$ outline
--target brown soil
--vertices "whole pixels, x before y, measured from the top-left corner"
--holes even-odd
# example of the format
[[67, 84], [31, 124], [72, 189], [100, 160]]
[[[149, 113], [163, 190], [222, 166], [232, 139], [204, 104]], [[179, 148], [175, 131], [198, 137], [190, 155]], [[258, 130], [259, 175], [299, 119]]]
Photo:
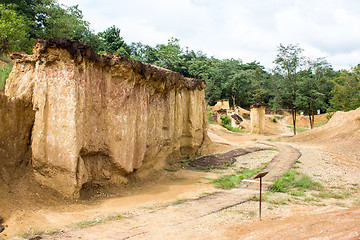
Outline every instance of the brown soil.
[[223, 166], [224, 167], [229, 166], [234, 163], [236, 162], [236, 157], [246, 154], [258, 151], [266, 150], [268, 148], [253, 147], [249, 147], [247, 148], [238, 148], [222, 154], [214, 154], [201, 157], [198, 158], [193, 161], [189, 162], [189, 166], [199, 168], [207, 169], [211, 169], [215, 167], [219, 167]]
[[[296, 121], [296, 126], [304, 128], [307, 127], [309, 128], [310, 125], [309, 116], [298, 115]], [[327, 112], [326, 114], [315, 115], [314, 122], [316, 124], [326, 123], [328, 121], [327, 114], [328, 116]], [[286, 124], [293, 126], [291, 115], [288, 119], [287, 117]]]
[[[360, 239], [360, 208], [355, 204], [360, 204], [359, 145], [359, 138], [358, 112], [353, 112], [351, 116], [342, 115], [323, 127], [303, 133], [293, 139], [291, 145], [300, 150], [302, 155], [296, 170], [308, 174], [328, 188], [351, 193], [348, 197], [311, 200], [281, 193], [271, 195], [269, 200], [263, 203], [263, 221], [258, 221], [258, 201], [247, 201], [208, 215], [178, 224], [169, 224], [150, 235], [138, 235], [129, 239], [329, 239]], [[201, 195], [219, 191], [209, 184], [208, 178], [215, 178], [221, 174], [226, 174], [229, 170], [219, 170], [211, 172], [198, 172], [182, 168], [178, 163], [167, 166], [163, 171], [158, 172], [146, 183], [134, 183], [127, 186], [115, 196], [100, 192], [97, 197], [85, 200], [72, 201], [59, 198], [56, 193], [35, 184], [26, 165], [15, 176], [14, 181], [8, 184], [0, 181], [0, 195], [1, 215], [4, 219], [5, 230], [0, 236], [6, 238], [25, 233], [35, 236], [38, 231], [55, 229], [59, 232], [68, 231], [74, 228], [73, 223], [88, 220], [101, 219], [118, 214], [125, 216], [125, 220], [112, 221], [93, 227], [87, 231], [87, 235], [100, 239], [101, 234], [110, 233], [121, 226], [137, 226], [136, 222], [132, 222], [132, 216], [148, 216], [151, 220], [153, 215], [143, 215], [182, 199], [196, 199]], [[263, 135], [244, 133], [232, 133], [217, 125], [210, 125], [209, 136], [215, 143], [202, 150], [203, 154], [228, 151], [233, 149], [266, 146], [258, 142], [279, 139], [287, 128], [279, 121], [276, 126], [268, 124], [276, 133]], [[261, 151], [240, 156], [236, 158], [241, 167], [248, 166], [260, 160], [268, 163], [267, 156]], [[61, 235], [41, 235], [45, 238], [54, 239], [62, 239]], [[171, 214], [181, 214], [186, 211], [199, 211], [191, 208]], [[109, 239], [120, 239], [115, 233]], [[232, 192], [224, 192], [231, 197]], [[309, 193], [309, 199], [314, 197]]]

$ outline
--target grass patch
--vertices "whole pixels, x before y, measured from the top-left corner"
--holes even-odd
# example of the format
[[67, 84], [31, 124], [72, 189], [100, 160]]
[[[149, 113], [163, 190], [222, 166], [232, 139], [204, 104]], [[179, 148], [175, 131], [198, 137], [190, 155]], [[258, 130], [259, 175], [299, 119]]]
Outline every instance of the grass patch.
[[304, 201], [309, 202], [319, 202], [322, 201], [318, 198], [310, 197], [306, 197], [305, 196]]
[[360, 198], [359, 198], [355, 200], [354, 203], [355, 205], [360, 206]]
[[212, 192], [204, 192], [199, 195], [199, 197], [204, 197], [214, 195], [218, 193], [219, 192], [216, 191]]
[[239, 170], [236, 174], [228, 175], [224, 175], [219, 177], [219, 178], [212, 180], [212, 182], [215, 186], [217, 188], [226, 189], [230, 189], [234, 187], [244, 179], [245, 179], [255, 174], [260, 171], [260, 168], [256, 168], [258, 169], [244, 169], [240, 171]]
[[352, 195], [349, 191], [345, 190], [341, 191], [336, 191], [336, 192], [328, 190], [324, 190], [312, 195], [314, 196], [327, 199], [329, 198], [338, 199], [344, 199], [350, 197]]
[[174, 181], [183, 181], [187, 179], [185, 178], [172, 178], [169, 180]]
[[319, 127], [324, 125], [329, 121], [324, 121], [326, 122], [322, 122], [314, 123], [314, 128]]
[[282, 192], [291, 194], [304, 192], [307, 190], [318, 190], [323, 189], [323, 187], [321, 183], [314, 181], [307, 175], [303, 173], [299, 173], [294, 170], [289, 170], [291, 171], [286, 172], [283, 176], [275, 181], [271, 189], [271, 191], [276, 192]]
[[99, 224], [104, 223], [109, 221], [120, 220], [125, 218], [123, 215], [119, 214], [115, 215], [110, 215], [104, 218], [100, 218], [91, 220], [87, 220], [79, 222], [74, 223], [72, 226], [80, 229], [90, 227]]
[[[296, 132], [303, 132], [308, 130], [310, 130], [306, 128], [296, 127]], [[289, 128], [293, 130], [295, 128], [292, 126], [286, 126]]]
[[0, 67], [0, 91], [4, 91], [6, 80], [8, 77], [12, 69], [12, 65], [10, 64], [5, 64], [1, 66]]
[[176, 200], [169, 205], [167, 206], [172, 206], [184, 203], [188, 201], [190, 199], [178, 199]]
[[171, 172], [176, 172], [177, 170], [178, 169], [173, 169], [163, 168], [164, 171]]
[[230, 131], [235, 132], [241, 133], [245, 133], [246, 131], [242, 129], [230, 126], [231, 125], [225, 125], [224, 127]]
[[205, 177], [200, 177], [200, 179], [203, 179], [208, 181], [212, 181], [214, 179]]
[[345, 203], [337, 202], [336, 201], [336, 205], [340, 207], [346, 208], [347, 207]]

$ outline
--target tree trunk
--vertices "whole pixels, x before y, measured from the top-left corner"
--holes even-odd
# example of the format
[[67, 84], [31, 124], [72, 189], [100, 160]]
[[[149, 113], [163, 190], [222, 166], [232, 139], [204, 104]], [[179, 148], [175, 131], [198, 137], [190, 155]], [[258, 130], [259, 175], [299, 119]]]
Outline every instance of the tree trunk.
[[235, 99], [235, 95], [232, 95], [233, 105], [234, 110], [236, 110]]
[[308, 107], [308, 111], [309, 121], [311, 129], [313, 129], [313, 121], [312, 120], [313, 116], [311, 112], [311, 105], [309, 102]]
[[311, 122], [312, 120], [311, 125], [311, 129], [313, 129], [314, 125], [314, 115], [315, 117], [314, 111], [314, 107], [312, 107], [311, 111], [312, 109], [312, 117]]
[[293, 127], [294, 135], [296, 135], [296, 109], [292, 108], [291, 111], [293, 122]]

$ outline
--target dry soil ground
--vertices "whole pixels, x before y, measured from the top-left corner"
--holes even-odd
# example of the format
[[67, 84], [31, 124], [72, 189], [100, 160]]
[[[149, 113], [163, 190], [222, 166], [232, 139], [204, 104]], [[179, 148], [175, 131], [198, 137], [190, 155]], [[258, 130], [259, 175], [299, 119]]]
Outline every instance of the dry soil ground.
[[[229, 169], [218, 169], [208, 172], [200, 172], [182, 168], [184, 159], [154, 176], [155, 180], [141, 186], [131, 186], [119, 196], [111, 196], [76, 202], [52, 201], [48, 206], [44, 200], [39, 204], [30, 201], [23, 201], [26, 205], [21, 205], [14, 209], [5, 221], [6, 229], [0, 236], [4, 238], [10, 238], [15, 235], [25, 237], [37, 236], [44, 239], [187, 239], [351, 239], [360, 240], [360, 163], [354, 164], [339, 159], [337, 152], [319, 145], [293, 142], [289, 144], [299, 150], [302, 154], [292, 170], [306, 174], [323, 185], [322, 189], [299, 192], [294, 191], [285, 193], [269, 192], [264, 193], [262, 221], [259, 221], [258, 210], [259, 201], [256, 197], [249, 201], [244, 200], [258, 193], [256, 189], [241, 190], [237, 189], [221, 191], [209, 183], [211, 178], [216, 178], [220, 175], [231, 173], [243, 168], [254, 168], [268, 164], [278, 152], [273, 149], [252, 153], [238, 157], [234, 166]], [[247, 133], [231, 133], [218, 126], [210, 126], [210, 135], [214, 141], [221, 142], [216, 151], [251, 146], [265, 146], [260, 141], [270, 143], [281, 136], [284, 132], [279, 135], [255, 135]], [[122, 227], [139, 233], [127, 236], [118, 234]], [[150, 220], [151, 230], [143, 234], [143, 229]], [[209, 208], [218, 209], [208, 213]], [[226, 201], [234, 203], [225, 205]], [[197, 205], [196, 209], [188, 208]], [[166, 222], [168, 216], [171, 222]], [[201, 200], [203, 204], [199, 207]]]

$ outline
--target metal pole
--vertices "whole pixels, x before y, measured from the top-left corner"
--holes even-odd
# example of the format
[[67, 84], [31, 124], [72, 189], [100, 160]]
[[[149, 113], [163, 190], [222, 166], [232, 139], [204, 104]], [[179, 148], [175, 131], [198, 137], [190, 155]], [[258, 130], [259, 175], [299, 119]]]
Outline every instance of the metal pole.
[[262, 177], [260, 177], [260, 192], [259, 207], [259, 216], [261, 222], [261, 209], [262, 195]]
[[262, 194], [262, 179], [265, 175], [269, 173], [268, 171], [264, 172], [260, 172], [253, 178], [255, 179], [260, 178], [260, 190], [259, 205], [259, 216], [261, 222], [261, 210]]

